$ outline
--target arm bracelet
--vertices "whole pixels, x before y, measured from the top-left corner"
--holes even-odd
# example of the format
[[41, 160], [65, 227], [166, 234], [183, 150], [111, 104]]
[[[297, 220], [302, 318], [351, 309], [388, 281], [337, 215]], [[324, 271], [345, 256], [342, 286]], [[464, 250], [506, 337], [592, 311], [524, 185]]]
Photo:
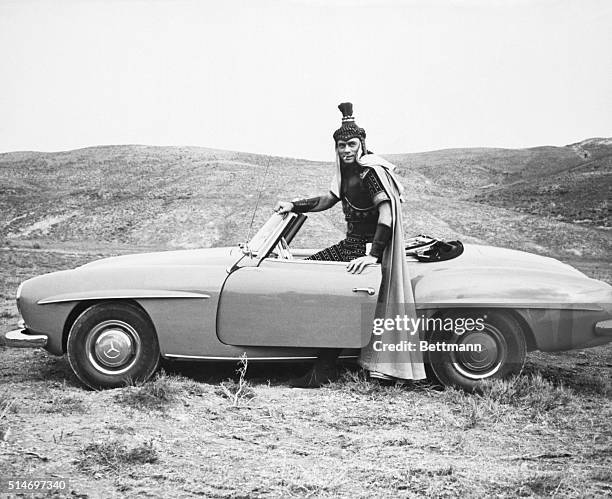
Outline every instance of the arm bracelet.
[[384, 224], [377, 224], [377, 228], [373, 239], [372, 246], [370, 251], [370, 255], [376, 257], [377, 259], [381, 258], [381, 257], [388, 242], [391, 238], [392, 231], [390, 227]]
[[292, 211], [296, 213], [303, 213], [308, 212], [315, 208], [319, 203], [321, 197], [315, 197], [313, 198], [303, 199], [295, 201], [292, 201], [293, 205]]

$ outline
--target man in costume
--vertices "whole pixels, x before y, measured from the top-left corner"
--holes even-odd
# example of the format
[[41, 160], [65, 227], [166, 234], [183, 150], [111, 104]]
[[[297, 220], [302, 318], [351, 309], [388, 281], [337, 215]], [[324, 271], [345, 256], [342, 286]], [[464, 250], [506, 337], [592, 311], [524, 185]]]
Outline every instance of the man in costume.
[[[345, 239], [310, 256], [310, 260], [348, 261], [347, 271], [358, 274], [369, 264], [382, 262], [382, 280], [375, 315], [383, 318], [401, 316], [416, 317], [413, 295], [405, 259], [400, 201], [403, 188], [393, 173], [395, 166], [384, 159], [368, 151], [365, 145], [366, 131], [355, 123], [352, 103], [342, 103], [338, 107], [342, 113], [342, 126], [332, 134], [336, 145], [336, 173], [332, 181], [329, 192], [317, 197], [290, 202], [278, 202], [274, 209], [281, 214], [291, 211], [301, 213], [327, 210], [341, 200], [347, 226], [347, 233]], [[375, 339], [397, 343], [403, 340], [418, 342], [418, 336], [410, 335], [409, 331], [386, 331], [387, 337], [375, 338], [362, 350], [359, 362], [374, 377], [390, 379], [425, 379], [425, 373], [419, 352], [376, 351], [372, 346]], [[316, 387], [337, 378], [336, 361], [341, 349], [322, 348], [312, 369], [303, 377], [290, 381], [293, 387]]]

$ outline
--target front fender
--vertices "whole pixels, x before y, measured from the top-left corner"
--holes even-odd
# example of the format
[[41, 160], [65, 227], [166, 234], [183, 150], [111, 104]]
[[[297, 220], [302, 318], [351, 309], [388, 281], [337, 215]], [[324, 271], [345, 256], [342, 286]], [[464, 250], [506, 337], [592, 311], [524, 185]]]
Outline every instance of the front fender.
[[[180, 350], [190, 352], [203, 342], [203, 332], [208, 330], [215, 339], [216, 308], [220, 289], [227, 274], [224, 267], [216, 265], [188, 266], [175, 266], [121, 268], [87, 267], [47, 274], [25, 281], [21, 287], [18, 306], [27, 328], [34, 333], [45, 334], [50, 337], [46, 349], [55, 354], [63, 354], [62, 339], [66, 324], [73, 310], [84, 303], [126, 299], [137, 301], [150, 316], [157, 331], [162, 352], [173, 351], [177, 343]], [[179, 329], [182, 335], [175, 335]]]

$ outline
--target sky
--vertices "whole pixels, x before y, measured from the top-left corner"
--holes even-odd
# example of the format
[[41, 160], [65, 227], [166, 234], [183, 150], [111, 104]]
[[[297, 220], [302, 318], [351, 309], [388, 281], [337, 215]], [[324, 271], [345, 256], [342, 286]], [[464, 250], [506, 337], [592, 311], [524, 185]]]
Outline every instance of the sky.
[[0, 152], [23, 150], [56, 151], [105, 144], [135, 144], [197, 146], [323, 160], [333, 158], [332, 132], [341, 124], [337, 103], [353, 101], [357, 123], [366, 129], [368, 147], [378, 153], [405, 153], [459, 147], [525, 147], [568, 144], [590, 137], [612, 136], [612, 0], [217, 0], [0, 0]]

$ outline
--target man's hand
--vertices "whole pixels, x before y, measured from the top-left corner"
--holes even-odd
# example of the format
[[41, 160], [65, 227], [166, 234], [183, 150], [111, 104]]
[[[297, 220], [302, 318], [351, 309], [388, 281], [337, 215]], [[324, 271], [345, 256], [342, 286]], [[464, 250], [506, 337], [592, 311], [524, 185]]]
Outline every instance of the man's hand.
[[278, 201], [274, 207], [274, 211], [279, 214], [283, 214], [291, 212], [293, 208], [293, 204], [292, 202], [282, 201]]
[[347, 271], [355, 274], [359, 274], [363, 271], [366, 266], [370, 264], [374, 264], [378, 261], [376, 257], [369, 255], [364, 256], [355, 259], [350, 262], [347, 267]]

